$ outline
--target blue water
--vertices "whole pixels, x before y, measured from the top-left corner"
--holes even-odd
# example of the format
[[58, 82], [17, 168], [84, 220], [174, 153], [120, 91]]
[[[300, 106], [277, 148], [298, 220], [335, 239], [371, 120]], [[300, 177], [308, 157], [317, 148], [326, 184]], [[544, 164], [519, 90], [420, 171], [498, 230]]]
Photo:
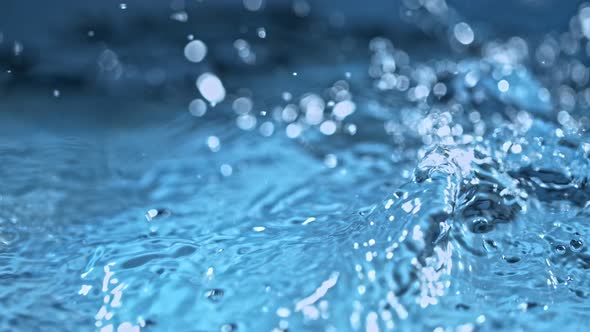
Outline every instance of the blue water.
[[[110, 12], [129, 12], [100, 26], [95, 18], [65, 26], [84, 35], [69, 42], [78, 61], [66, 61], [61, 38], [25, 43], [21, 54], [14, 49], [18, 34], [5, 32], [0, 40], [5, 55], [0, 89], [0, 331], [463, 331], [583, 331], [590, 316], [590, 142], [588, 45], [590, 9], [574, 8], [550, 27], [524, 23], [506, 36], [502, 28], [467, 21], [469, 7], [407, 1], [395, 4], [398, 32], [371, 27], [372, 20], [329, 15], [331, 7], [316, 16], [268, 7], [251, 12], [225, 12], [228, 17], [250, 17], [255, 23], [233, 30], [222, 23], [205, 29], [189, 17], [200, 17], [207, 23], [208, 7], [188, 7], [189, 22], [177, 22], [156, 12], [115, 5]], [[213, 106], [197, 82], [203, 73], [212, 73], [224, 84], [224, 99]], [[189, 40], [187, 29], [203, 40], [209, 49], [203, 61], [192, 65], [182, 54]], [[101, 42], [81, 41], [93, 27]], [[145, 41], [128, 41], [146, 29], [153, 32]], [[550, 14], [550, 8], [530, 4], [531, 9]], [[27, 52], [30, 48], [53, 57], [40, 58]], [[249, 41], [250, 51], [234, 41]]]

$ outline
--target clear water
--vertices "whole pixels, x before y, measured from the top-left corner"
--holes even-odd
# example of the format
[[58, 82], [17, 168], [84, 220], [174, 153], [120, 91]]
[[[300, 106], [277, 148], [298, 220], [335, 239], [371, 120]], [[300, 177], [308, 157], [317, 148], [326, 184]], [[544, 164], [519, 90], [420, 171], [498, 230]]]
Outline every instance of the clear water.
[[[253, 64], [247, 52], [234, 49], [222, 27], [201, 32], [209, 50], [204, 62], [189, 68], [182, 54], [187, 34], [170, 29], [170, 45], [154, 36], [163, 54], [155, 59], [170, 59], [170, 69], [137, 76], [140, 56], [150, 46], [111, 42], [108, 50], [76, 41], [78, 54], [96, 50], [92, 70], [71, 62], [52, 71], [38, 64], [17, 66], [21, 55], [8, 56], [15, 72], [3, 75], [0, 156], [0, 331], [403, 331], [583, 330], [590, 316], [590, 256], [586, 245], [590, 239], [590, 159], [588, 71], [586, 9], [576, 8], [559, 34], [505, 38], [496, 30], [460, 24], [451, 7], [443, 20], [439, 7], [420, 8], [409, 1], [398, 6], [413, 13], [402, 25], [404, 33], [389, 38], [362, 28], [303, 16], [290, 23], [302, 29], [292, 38], [280, 20], [293, 12], [257, 16], [268, 30], [268, 39], [244, 32], [258, 56]], [[205, 72], [217, 72], [227, 93], [224, 100], [204, 113], [186, 106], [195, 98], [206, 100], [195, 88], [196, 77]], [[99, 80], [77, 89], [59, 74], [72, 67]], [[127, 17], [121, 30], [137, 33], [146, 27]], [[149, 21], [155, 13], [130, 14]], [[179, 24], [165, 16], [160, 25]]]

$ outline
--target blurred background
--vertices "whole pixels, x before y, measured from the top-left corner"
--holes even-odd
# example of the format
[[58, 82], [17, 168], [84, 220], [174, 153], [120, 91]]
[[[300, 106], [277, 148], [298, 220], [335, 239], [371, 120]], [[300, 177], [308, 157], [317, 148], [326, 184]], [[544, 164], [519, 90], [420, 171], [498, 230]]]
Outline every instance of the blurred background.
[[[5, 0], [0, 5], [0, 311], [0, 331], [192, 331], [332, 331], [392, 329], [458, 331], [579, 329], [588, 318], [590, 256], [583, 243], [588, 237], [590, 90], [590, 6], [580, 1], [540, 0], [382, 0], [293, 0], [33, 1]], [[407, 244], [391, 249], [391, 242], [409, 235]], [[423, 248], [421, 234], [419, 224], [433, 246]]]

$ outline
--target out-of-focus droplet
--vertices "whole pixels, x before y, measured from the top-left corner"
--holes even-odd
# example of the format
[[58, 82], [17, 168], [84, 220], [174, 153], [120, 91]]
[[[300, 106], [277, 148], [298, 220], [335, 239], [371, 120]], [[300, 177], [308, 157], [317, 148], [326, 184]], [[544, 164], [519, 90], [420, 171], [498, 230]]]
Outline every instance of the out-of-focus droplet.
[[222, 83], [219, 78], [215, 75], [210, 73], [203, 73], [197, 80], [197, 86], [202, 96], [210, 102], [213, 106], [220, 102], [224, 100], [226, 93], [225, 89]]
[[460, 43], [464, 45], [468, 45], [472, 43], [474, 40], [475, 36], [473, 31], [470, 26], [466, 23], [464, 22], [460, 22], [454, 26], [453, 31], [455, 37], [459, 42]]
[[220, 150], [220, 141], [218, 137], [214, 136], [209, 136], [207, 140], [207, 145], [212, 152], [216, 152]]
[[272, 122], [268, 121], [263, 123], [262, 123], [259, 128], [259, 130], [262, 136], [268, 137], [271, 136], [274, 132], [274, 125]]
[[349, 100], [343, 100], [345, 101], [338, 102], [334, 107], [332, 112], [334, 115], [338, 120], [342, 120], [356, 111], [356, 104], [353, 102]]
[[497, 85], [500, 92], [507, 92], [509, 90], [510, 86], [510, 84], [505, 80], [500, 80]]
[[245, 130], [251, 130], [255, 128], [256, 124], [256, 117], [250, 114], [244, 114], [239, 116], [236, 120], [237, 125], [240, 129]]
[[197, 117], [201, 117], [205, 115], [207, 111], [207, 105], [202, 99], [198, 98], [192, 100], [189, 105], [189, 111], [192, 115]]
[[220, 171], [222, 175], [226, 177], [231, 176], [233, 172], [233, 168], [230, 165], [226, 164], [222, 164], [220, 168]]
[[238, 114], [243, 114], [247, 113], [251, 111], [253, 107], [253, 103], [251, 98], [246, 97], [240, 97], [236, 99], [235, 99], [232, 105], [233, 110]]
[[260, 10], [263, 4], [263, 0], [243, 0], [243, 4], [246, 9], [250, 11], [256, 11]]
[[330, 120], [323, 122], [320, 126], [320, 131], [325, 135], [333, 135], [336, 131], [337, 127], [335, 122]]
[[184, 54], [187, 59], [192, 62], [197, 63], [201, 62], [205, 57], [207, 53], [207, 45], [200, 40], [192, 40], [185, 46], [184, 50]]
[[329, 154], [324, 157], [324, 164], [329, 168], [334, 168], [337, 166], [338, 162], [338, 161], [337, 157], [333, 154]]

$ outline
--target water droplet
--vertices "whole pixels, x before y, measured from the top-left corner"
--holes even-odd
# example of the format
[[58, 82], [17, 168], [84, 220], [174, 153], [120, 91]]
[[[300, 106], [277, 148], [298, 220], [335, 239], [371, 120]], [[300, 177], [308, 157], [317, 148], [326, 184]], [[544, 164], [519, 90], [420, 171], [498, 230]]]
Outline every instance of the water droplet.
[[202, 96], [210, 102], [213, 106], [220, 102], [224, 100], [226, 93], [225, 89], [222, 83], [219, 78], [215, 75], [210, 73], [204, 73], [198, 77], [196, 84]]
[[323, 122], [320, 126], [320, 131], [325, 135], [333, 135], [336, 131], [337, 127], [335, 122], [331, 120], [330, 120]]
[[235, 99], [232, 105], [233, 110], [238, 114], [243, 114], [247, 113], [251, 111], [253, 107], [253, 103], [251, 99], [247, 97], [240, 97], [236, 99]]
[[503, 93], [508, 91], [510, 87], [510, 84], [505, 80], [500, 80], [497, 85], [498, 88], [500, 92], [504, 92]]
[[195, 98], [189, 105], [189, 111], [193, 116], [200, 117], [205, 115], [207, 110], [207, 105], [202, 99], [198, 98]]
[[504, 260], [509, 263], [512, 264], [516, 263], [520, 261], [520, 258], [518, 257], [513, 256], [511, 257], [504, 257]]
[[259, 130], [262, 136], [268, 137], [272, 135], [274, 131], [274, 125], [272, 122], [268, 121], [260, 125]]
[[302, 130], [302, 129], [300, 125], [295, 123], [290, 123], [286, 128], [286, 133], [287, 137], [292, 138], [296, 138], [301, 134]]
[[355, 103], [349, 100], [343, 100], [345, 101], [338, 102], [334, 107], [332, 112], [335, 117], [339, 120], [341, 120], [345, 118], [355, 112], [356, 108], [356, 107]]
[[338, 160], [336, 156], [332, 154], [329, 154], [325, 156], [324, 160], [324, 164], [329, 168], [334, 168], [337, 166], [338, 162]]
[[226, 164], [222, 164], [220, 168], [220, 171], [222, 175], [226, 177], [231, 176], [233, 172], [233, 168], [230, 165]]
[[257, 122], [256, 117], [250, 114], [244, 114], [239, 116], [236, 120], [237, 125], [240, 129], [245, 130], [251, 130], [255, 128]]
[[185, 46], [184, 50], [184, 54], [187, 59], [192, 62], [197, 63], [202, 61], [205, 57], [207, 53], [207, 46], [200, 40], [192, 40]]
[[455, 38], [463, 45], [467, 45], [471, 44], [474, 40], [474, 33], [470, 26], [466, 23], [464, 22], [460, 22], [454, 26], [453, 30]]
[[220, 141], [218, 137], [214, 136], [209, 136], [207, 140], [207, 144], [209, 148], [212, 152], [216, 152], [220, 150]]

